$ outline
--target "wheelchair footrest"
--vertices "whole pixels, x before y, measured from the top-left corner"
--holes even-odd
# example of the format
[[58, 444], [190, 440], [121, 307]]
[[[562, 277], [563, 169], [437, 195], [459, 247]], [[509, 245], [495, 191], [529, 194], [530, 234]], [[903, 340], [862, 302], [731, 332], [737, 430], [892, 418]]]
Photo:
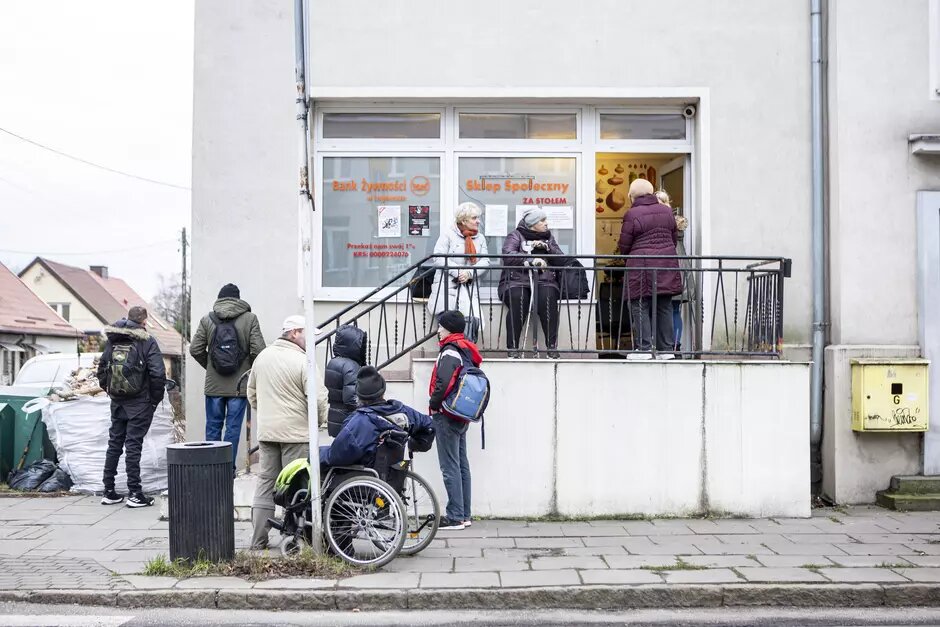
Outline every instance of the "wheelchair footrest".
[[273, 518], [269, 518], [267, 521], [271, 527], [279, 531], [283, 531], [284, 527], [282, 521]]

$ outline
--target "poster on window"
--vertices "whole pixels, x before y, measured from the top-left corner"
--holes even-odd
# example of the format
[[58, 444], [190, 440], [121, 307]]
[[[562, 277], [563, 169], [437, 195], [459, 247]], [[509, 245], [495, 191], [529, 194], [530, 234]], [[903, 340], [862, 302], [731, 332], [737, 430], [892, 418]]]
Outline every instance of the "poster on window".
[[408, 212], [408, 217], [409, 221], [408, 228], [408, 232], [410, 236], [429, 237], [430, 233], [430, 207], [427, 205], [409, 205]]
[[378, 238], [397, 238], [401, 237], [401, 206], [397, 205], [380, 205], [377, 207], [378, 215]]

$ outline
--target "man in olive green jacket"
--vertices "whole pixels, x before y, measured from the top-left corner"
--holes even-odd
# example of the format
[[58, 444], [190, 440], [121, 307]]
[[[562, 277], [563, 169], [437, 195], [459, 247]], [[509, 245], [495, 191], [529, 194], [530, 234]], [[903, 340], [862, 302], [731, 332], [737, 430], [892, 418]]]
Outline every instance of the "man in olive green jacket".
[[[206, 441], [223, 441], [231, 442], [234, 467], [247, 400], [244, 385], [239, 389], [238, 383], [264, 348], [265, 344], [258, 319], [247, 302], [240, 299], [240, 290], [233, 284], [227, 284], [220, 291], [211, 313], [202, 318], [191, 344], [190, 352], [194, 359], [206, 369], [205, 385], [206, 427]], [[234, 335], [235, 344], [224, 343], [224, 337]]]

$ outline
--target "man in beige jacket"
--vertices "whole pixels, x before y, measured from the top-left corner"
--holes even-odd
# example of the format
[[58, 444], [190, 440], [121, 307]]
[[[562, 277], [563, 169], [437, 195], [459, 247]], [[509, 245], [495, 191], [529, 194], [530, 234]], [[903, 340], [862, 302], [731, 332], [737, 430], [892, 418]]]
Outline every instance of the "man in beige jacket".
[[[252, 549], [267, 548], [270, 526], [267, 519], [274, 516], [275, 507], [273, 497], [275, 481], [282, 468], [293, 460], [309, 456], [309, 435], [306, 392], [307, 376], [305, 321], [304, 316], [287, 317], [282, 327], [280, 338], [261, 352], [255, 360], [249, 377], [247, 389], [248, 400], [257, 415], [260, 471], [252, 508], [253, 535]], [[328, 405], [327, 392], [321, 381], [318, 385], [318, 422], [322, 427], [327, 421]]]

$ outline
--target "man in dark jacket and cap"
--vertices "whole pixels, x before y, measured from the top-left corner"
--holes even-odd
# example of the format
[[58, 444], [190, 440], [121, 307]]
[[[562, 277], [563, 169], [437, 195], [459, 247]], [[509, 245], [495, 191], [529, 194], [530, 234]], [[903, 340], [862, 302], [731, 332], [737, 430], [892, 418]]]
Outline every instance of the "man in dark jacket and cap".
[[111, 425], [103, 475], [104, 493], [101, 504], [111, 505], [123, 502], [125, 497], [115, 491], [115, 480], [119, 458], [126, 448], [125, 460], [128, 494], [126, 506], [135, 508], [153, 505], [154, 499], [145, 495], [141, 487], [140, 466], [143, 440], [149, 430], [155, 410], [164, 398], [166, 381], [162, 354], [155, 339], [144, 329], [148, 314], [144, 307], [134, 306], [128, 312], [127, 317], [105, 328], [107, 343], [98, 364], [97, 377], [102, 388], [107, 391], [111, 399]]
[[365, 366], [358, 372], [356, 391], [361, 406], [351, 414], [339, 434], [329, 446], [320, 446], [320, 464], [328, 466], [362, 465], [371, 466], [374, 462], [380, 434], [387, 431], [402, 431], [408, 433], [412, 450], [423, 452], [429, 450], [433, 441], [434, 428], [430, 417], [396, 400], [385, 400], [386, 383], [381, 374], [372, 366]]
[[[241, 300], [239, 288], [233, 284], [227, 284], [221, 288], [211, 313], [202, 318], [191, 343], [190, 352], [194, 359], [206, 369], [205, 385], [206, 429], [206, 441], [226, 441], [232, 445], [233, 470], [247, 402], [246, 386], [239, 386], [242, 377], [250, 368], [255, 359], [266, 346], [258, 319], [247, 302]], [[232, 338], [235, 342], [223, 342], [225, 337]]]
[[360, 368], [364, 366], [366, 361], [366, 343], [367, 335], [365, 331], [353, 325], [343, 325], [337, 329], [333, 343], [333, 357], [325, 367], [324, 382], [328, 392], [329, 405], [328, 422], [328, 432], [331, 437], [337, 437], [349, 415], [356, 409], [358, 404], [356, 392], [357, 378]]

